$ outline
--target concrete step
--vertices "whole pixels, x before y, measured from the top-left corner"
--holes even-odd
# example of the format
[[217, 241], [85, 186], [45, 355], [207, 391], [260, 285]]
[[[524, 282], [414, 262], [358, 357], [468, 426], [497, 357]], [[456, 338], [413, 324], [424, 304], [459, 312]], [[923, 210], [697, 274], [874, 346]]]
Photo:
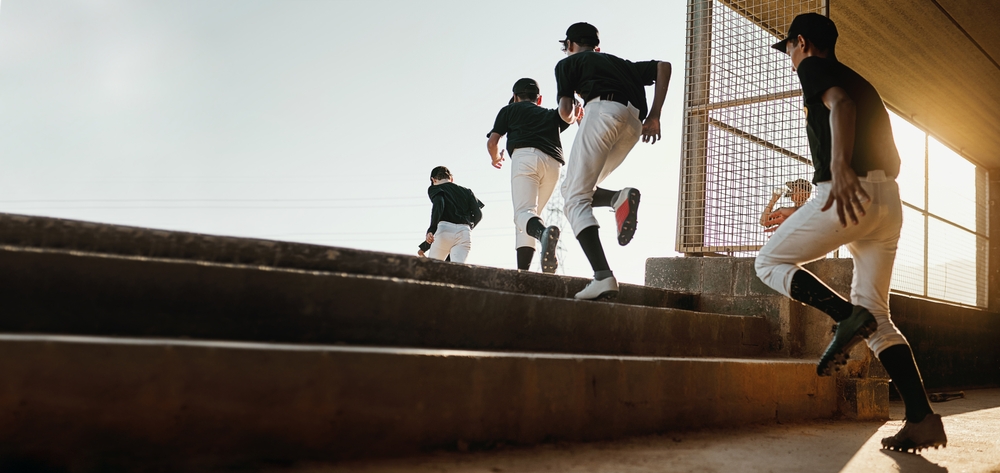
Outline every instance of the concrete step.
[[394, 278], [253, 266], [91, 254], [62, 251], [0, 247], [0, 332], [154, 337], [364, 345], [374, 345], [652, 356], [758, 356], [766, 351], [769, 327], [763, 318], [701, 313], [677, 309], [583, 301]]
[[[129, 256], [178, 259], [209, 262], [393, 277], [461, 285], [514, 293], [570, 298], [587, 284], [587, 279], [443, 262], [413, 256], [307, 244], [169, 231], [60, 219], [0, 213], [0, 245], [68, 250]], [[698, 310], [697, 294], [624, 284], [616, 303], [623, 304]]]
[[426, 449], [491, 445], [496, 443], [529, 444], [552, 440], [587, 441], [700, 427], [832, 417], [837, 409], [835, 378], [816, 378], [812, 361], [705, 358], [621, 357], [440, 350], [85, 337], [62, 337], [0, 334], [0, 455], [38, 456], [52, 462], [79, 466], [80, 461], [117, 468], [115, 462], [183, 469], [178, 461], [252, 466], [261, 461], [303, 461], [403, 455]]

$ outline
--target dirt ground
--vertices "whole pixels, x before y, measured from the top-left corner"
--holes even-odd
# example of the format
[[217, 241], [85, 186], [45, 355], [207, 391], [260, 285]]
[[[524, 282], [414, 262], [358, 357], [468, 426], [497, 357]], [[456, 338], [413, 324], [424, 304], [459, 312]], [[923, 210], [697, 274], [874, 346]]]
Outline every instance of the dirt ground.
[[925, 451], [919, 455], [880, 450], [880, 439], [895, 433], [902, 425], [903, 409], [901, 403], [892, 403], [890, 422], [825, 421], [797, 424], [757, 425], [728, 430], [717, 429], [649, 436], [616, 441], [566, 444], [548, 444], [527, 448], [509, 448], [473, 453], [444, 452], [409, 458], [324, 465], [308, 465], [270, 470], [269, 473], [337, 473], [344, 472], [381, 473], [612, 472], [632, 473], [649, 472], [901, 472], [911, 473], [934, 472], [1000, 472], [1000, 389], [966, 391], [966, 398], [932, 405], [943, 417], [949, 440], [947, 448]]

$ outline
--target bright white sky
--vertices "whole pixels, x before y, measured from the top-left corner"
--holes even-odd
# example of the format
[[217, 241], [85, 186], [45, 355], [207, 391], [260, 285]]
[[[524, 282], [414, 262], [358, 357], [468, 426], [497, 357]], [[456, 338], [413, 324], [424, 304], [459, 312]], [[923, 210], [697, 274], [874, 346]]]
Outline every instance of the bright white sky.
[[[486, 136], [518, 77], [538, 79], [546, 107], [555, 107], [554, 64], [564, 56], [557, 42], [571, 23], [588, 20], [601, 30], [603, 50], [633, 60], [659, 59], [673, 62], [675, 71], [662, 117], [663, 141], [652, 146], [640, 143], [605, 187], [637, 186], [643, 193], [637, 236], [628, 247], [619, 247], [614, 238], [612, 214], [598, 213], [608, 257], [620, 281], [642, 284], [646, 257], [673, 255], [682, 109], [685, 1], [537, 2], [270, 0], [5, 0], [0, 15], [0, 211], [206, 233], [287, 240], [413, 254], [428, 224], [430, 204], [425, 194], [431, 167], [445, 165], [486, 203], [482, 225], [474, 231], [470, 264], [515, 268], [508, 167], [495, 171], [485, 150]], [[566, 275], [591, 276], [592, 271], [566, 227]], [[574, 127], [562, 135], [567, 151], [576, 131]]]
[[[638, 232], [629, 247], [615, 244], [612, 213], [598, 212], [608, 258], [620, 282], [643, 283], [645, 258], [674, 255], [683, 87], [685, 0], [551, 3], [515, 0], [499, 3], [459, 1], [213, 0], [5, 0], [0, 9], [0, 211], [216, 234], [286, 240], [413, 254], [429, 222], [428, 175], [432, 166], [446, 165], [487, 204], [483, 223], [475, 230], [469, 263], [507, 268], [516, 266], [508, 168], [492, 169], [485, 147], [486, 137], [516, 78], [531, 77], [539, 81], [546, 106], [555, 107], [554, 64], [564, 57], [557, 42], [571, 23], [588, 20], [602, 31], [602, 50], [633, 60], [660, 59], [674, 63], [674, 75], [662, 116], [663, 140], [653, 146], [640, 143], [603, 186], [612, 189], [633, 185], [643, 192]], [[931, 175], [963, 176], [932, 184], [931, 209], [971, 228], [975, 220], [974, 167], [932, 140]], [[922, 133], [898, 119], [893, 123], [905, 166], [900, 178], [904, 200], [923, 202]], [[921, 265], [923, 242], [922, 220], [909, 215], [897, 267]], [[589, 277], [592, 273], [569, 228], [564, 226], [565, 274]], [[936, 252], [928, 257], [932, 266], [969, 258], [968, 253]], [[561, 135], [568, 155], [576, 127]], [[971, 236], [942, 232], [950, 241]], [[959, 198], [962, 205], [939, 208]]]

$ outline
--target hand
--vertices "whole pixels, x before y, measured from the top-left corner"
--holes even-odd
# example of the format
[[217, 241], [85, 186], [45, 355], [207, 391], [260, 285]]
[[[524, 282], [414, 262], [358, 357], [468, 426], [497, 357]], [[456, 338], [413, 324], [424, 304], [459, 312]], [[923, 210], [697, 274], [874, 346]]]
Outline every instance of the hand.
[[645, 119], [645, 120], [642, 126], [642, 142], [653, 144], [661, 137], [660, 130], [660, 123], [659, 118], [650, 116]]
[[502, 163], [504, 160], [504, 150], [501, 149], [498, 154], [493, 157], [492, 160], [492, 166], [496, 168], [497, 169], [501, 169], [502, 167]]
[[765, 232], [775, 232], [781, 224], [797, 210], [797, 208], [791, 207], [777, 209], [768, 216], [764, 223], [768, 228], [763, 231]]
[[574, 122], [578, 124], [581, 122], [584, 116], [584, 108], [579, 101], [575, 101], [574, 108]]
[[425, 257], [425, 252], [422, 250], [418, 250], [417, 255], [420, 257]]
[[868, 202], [870, 198], [861, 185], [852, 168], [837, 170], [831, 169], [832, 174], [832, 182], [829, 196], [825, 204], [820, 210], [827, 211], [836, 202], [836, 211], [842, 227], [847, 227], [847, 216], [854, 225], [858, 225], [858, 216], [864, 216], [865, 212], [862, 204]]
[[432, 244], [434, 241], [434, 234], [429, 232], [426, 235], [425, 241]]

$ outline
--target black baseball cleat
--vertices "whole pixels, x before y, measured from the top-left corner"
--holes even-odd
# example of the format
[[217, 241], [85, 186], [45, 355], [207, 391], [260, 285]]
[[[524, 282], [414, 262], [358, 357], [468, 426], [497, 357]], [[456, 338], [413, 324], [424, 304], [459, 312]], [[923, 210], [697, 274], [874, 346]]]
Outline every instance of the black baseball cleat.
[[637, 222], [637, 211], [640, 199], [640, 192], [636, 189], [627, 187], [618, 192], [612, 203], [613, 208], [617, 225], [618, 241], [621, 246], [627, 245], [632, 239], [636, 230]]
[[936, 448], [948, 445], [940, 414], [929, 414], [920, 422], [911, 422], [907, 420], [901, 430], [894, 436], [883, 438], [881, 442], [884, 449], [912, 453], [917, 453], [922, 450], [932, 447]]
[[543, 273], [554, 274], [558, 267], [556, 252], [560, 231], [558, 227], [553, 225], [548, 227], [543, 231], [541, 241], [541, 268]]
[[846, 364], [850, 351], [856, 344], [869, 337], [877, 328], [877, 322], [872, 314], [866, 309], [860, 306], [855, 306], [851, 316], [837, 324], [834, 329], [834, 336], [821, 358], [817, 368], [817, 375], [822, 376], [830, 376], [833, 370], [839, 370], [841, 366]]

